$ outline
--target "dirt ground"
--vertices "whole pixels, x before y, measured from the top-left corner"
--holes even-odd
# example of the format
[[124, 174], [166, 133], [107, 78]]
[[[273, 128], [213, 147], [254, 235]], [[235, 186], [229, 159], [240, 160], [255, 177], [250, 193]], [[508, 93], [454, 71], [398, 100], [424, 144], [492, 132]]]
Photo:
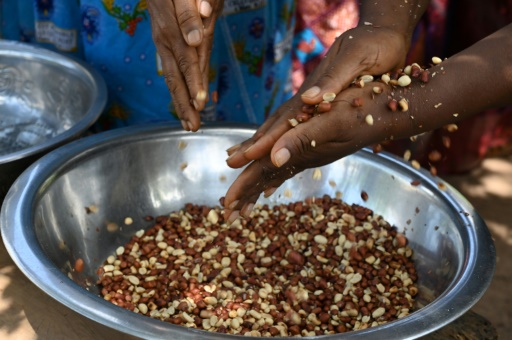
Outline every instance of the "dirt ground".
[[[497, 267], [491, 286], [482, 298], [472, 310], [485, 318], [496, 328], [500, 339], [512, 339], [512, 156], [485, 160], [481, 167], [469, 174], [444, 178], [460, 191], [470, 201], [485, 220], [494, 237], [497, 251]], [[53, 339], [68, 339], [93, 340], [102, 339], [119, 340], [134, 339], [90, 320], [69, 309], [51, 298], [34, 286], [16, 267], [7, 253], [4, 246], [0, 242], [0, 339]], [[435, 339], [447, 339], [446, 335]], [[454, 339], [468, 339], [458, 336]], [[483, 337], [474, 338], [470, 339], [482, 339]]]
[[473, 310], [491, 322], [497, 330], [500, 339], [512, 339], [512, 157], [492, 158], [485, 160], [481, 167], [466, 175], [460, 176], [443, 177], [456, 188], [470, 201], [486, 222], [494, 238], [497, 254], [497, 264], [495, 274], [490, 287], [482, 298], [476, 305]]

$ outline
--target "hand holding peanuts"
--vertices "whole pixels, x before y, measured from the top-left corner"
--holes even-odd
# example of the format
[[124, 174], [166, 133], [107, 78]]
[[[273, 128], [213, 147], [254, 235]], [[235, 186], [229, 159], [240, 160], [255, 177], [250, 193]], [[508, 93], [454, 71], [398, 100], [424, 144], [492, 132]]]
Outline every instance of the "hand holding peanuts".
[[332, 45], [326, 57], [314, 72], [313, 82], [309, 81], [301, 87], [302, 99], [305, 105], [303, 112], [308, 113], [313, 106], [318, 113], [328, 111], [331, 98], [347, 87], [355, 78], [364, 75], [379, 75], [403, 67], [415, 27], [427, 8], [430, 0], [411, 0], [407, 1], [392, 1], [384, 2], [362, 1], [360, 5], [360, 16], [358, 26], [343, 33]]
[[[325, 58], [303, 84], [297, 95], [283, 105], [267, 119], [252, 138], [234, 147], [229, 150], [230, 157], [235, 150], [239, 152], [228, 160], [229, 165], [236, 168], [243, 166], [253, 160], [258, 159], [269, 153], [276, 141], [292, 127], [289, 121], [295, 119], [299, 122], [307, 121], [311, 114], [329, 112], [337, 94], [344, 89], [348, 88], [351, 82], [362, 73], [380, 74], [393, 70], [403, 65], [409, 42], [402, 33], [386, 28], [363, 25], [348, 31], [340, 36], [333, 45]], [[307, 92], [316, 93], [310, 96]], [[303, 89], [309, 89], [305, 93]]]
[[[402, 67], [404, 63], [409, 43], [405, 39], [403, 34], [391, 29], [380, 27], [375, 27], [363, 25], [347, 31], [337, 38], [326, 56], [313, 73], [315, 80], [306, 82], [301, 89], [301, 99], [305, 105], [303, 111], [308, 114], [312, 107], [330, 102], [332, 97], [348, 87], [354, 79], [363, 74], [378, 75]], [[327, 110], [319, 110], [320, 113]]]
[[[231, 222], [240, 215], [248, 215], [262, 191], [268, 196], [285, 181], [303, 170], [328, 164], [367, 145], [378, 142], [387, 137], [393, 118], [386, 105], [387, 99], [387, 91], [363, 107], [354, 107], [351, 103], [354, 98], [372, 96], [372, 86], [362, 88], [350, 88], [342, 92], [332, 103], [332, 111], [311, 118], [307, 123], [298, 125], [291, 129], [289, 123], [284, 117], [298, 112], [297, 105], [300, 99], [296, 97], [291, 99], [283, 108], [283, 114], [277, 115], [266, 128], [267, 133], [249, 141], [228, 151], [231, 155], [227, 161], [229, 166], [239, 168], [254, 160], [244, 170], [231, 186], [224, 199], [225, 216]], [[366, 112], [372, 112], [373, 119], [379, 122], [369, 126]], [[261, 157], [252, 158], [254, 154], [265, 154]], [[287, 109], [288, 105], [296, 109], [291, 111]], [[271, 142], [271, 151], [265, 150]], [[408, 116], [404, 115], [400, 119], [407, 120]]]
[[[384, 75], [376, 81], [370, 81], [361, 87], [350, 87], [338, 94], [332, 103], [331, 111], [313, 117], [305, 124], [292, 125], [287, 121], [300, 111], [300, 98], [294, 97], [276, 113], [275, 117], [259, 129], [253, 138], [229, 150], [228, 165], [235, 168], [243, 166], [252, 161], [229, 188], [224, 201], [226, 218], [231, 221], [239, 215], [248, 215], [261, 192], [270, 195], [287, 179], [308, 168], [312, 168], [327, 164], [352, 153], [363, 147], [388, 139], [400, 139], [445, 126], [450, 131], [455, 131], [457, 122], [489, 108], [497, 108], [512, 104], [512, 69], [506, 56], [512, 54], [512, 23], [464, 50], [444, 60], [433, 59], [434, 66], [422, 72], [420, 66], [410, 65], [410, 77], [400, 74]], [[502, 75], [496, 82], [496, 74]]]

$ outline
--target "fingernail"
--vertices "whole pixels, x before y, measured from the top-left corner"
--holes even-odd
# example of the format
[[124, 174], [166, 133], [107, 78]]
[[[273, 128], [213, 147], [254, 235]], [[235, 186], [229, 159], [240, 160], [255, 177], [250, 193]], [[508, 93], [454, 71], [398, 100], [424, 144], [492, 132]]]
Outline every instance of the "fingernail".
[[246, 206], [243, 210], [242, 215], [242, 216], [246, 218], [249, 218], [252, 211], [254, 207], [254, 205], [255, 204], [251, 203], [247, 205]]
[[197, 93], [196, 98], [196, 99], [200, 101], [204, 101], [206, 99], [206, 95], [207, 95], [206, 91], [202, 90], [201, 90]]
[[192, 123], [190, 122], [186, 122], [188, 123], [189, 131], [193, 131], [194, 129], [194, 127]]
[[239, 200], [235, 200], [237, 201], [233, 201], [228, 207], [228, 209], [232, 209], [231, 210], [235, 208], [239, 202]]
[[189, 129], [187, 121], [183, 120], [181, 120], [181, 123], [184, 130], [189, 131]]
[[233, 152], [237, 150], [241, 147], [241, 143], [237, 144], [233, 146], [232, 146], [225, 151], [229, 154], [227, 155], [229, 155]]
[[194, 107], [196, 111], [199, 111], [199, 104], [196, 99], [191, 99], [190, 101], [191, 103]]
[[309, 97], [313, 97], [319, 94], [320, 92], [320, 88], [318, 86], [314, 86], [310, 88], [303, 93], [302, 96]]
[[272, 187], [267, 189], [264, 191], [264, 198], [267, 198], [271, 196], [277, 189], [276, 187]]
[[210, 4], [206, 1], [202, 1], [200, 5], [200, 9], [199, 10], [200, 14], [204, 17], [209, 17], [212, 11], [212, 8]]
[[239, 217], [239, 211], [233, 211], [230, 215], [227, 221], [227, 224], [230, 225]]
[[228, 159], [227, 157], [226, 162], [228, 162], [237, 155], [238, 155], [238, 151], [237, 150], [233, 152], [234, 153], [229, 154]]
[[253, 148], [254, 144], [253, 144], [247, 148], [244, 152], [245, 153], [249, 152], [249, 150], [251, 150]]
[[187, 37], [189, 45], [190, 44], [196, 44], [200, 42], [201, 38], [201, 36], [199, 30], [192, 30], [192, 31], [188, 33]]
[[274, 157], [275, 161], [275, 165], [278, 167], [280, 167], [285, 164], [289, 160], [291, 155], [288, 149], [284, 148], [282, 148], [275, 153]]

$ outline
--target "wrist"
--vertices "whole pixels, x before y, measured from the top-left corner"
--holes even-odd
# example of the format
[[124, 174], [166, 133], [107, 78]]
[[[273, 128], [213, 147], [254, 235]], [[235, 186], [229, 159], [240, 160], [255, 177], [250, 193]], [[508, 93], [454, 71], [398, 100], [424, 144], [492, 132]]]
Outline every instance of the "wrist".
[[410, 0], [405, 2], [402, 0], [393, 0], [381, 2], [365, 1], [361, 4], [360, 13], [360, 18], [358, 26], [368, 26], [388, 28], [403, 36], [409, 46], [413, 32], [417, 24], [426, 10], [430, 1], [426, 0]]

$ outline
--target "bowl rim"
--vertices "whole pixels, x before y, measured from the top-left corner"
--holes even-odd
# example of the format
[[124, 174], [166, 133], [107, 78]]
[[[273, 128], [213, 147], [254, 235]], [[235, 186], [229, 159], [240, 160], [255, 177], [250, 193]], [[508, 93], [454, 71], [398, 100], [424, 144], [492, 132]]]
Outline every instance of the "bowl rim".
[[92, 97], [91, 104], [86, 113], [79, 121], [70, 128], [38, 144], [4, 155], [0, 155], [0, 164], [7, 163], [32, 156], [39, 153], [59, 146], [70, 140], [79, 136], [86, 130], [95, 123], [105, 108], [107, 101], [107, 87], [104, 79], [96, 69], [84, 61], [70, 55], [64, 55], [53, 51], [43, 47], [27, 43], [14, 41], [0, 40], [0, 56], [20, 56], [30, 59], [42, 60], [46, 63], [60, 66], [69, 70], [73, 70], [81, 75], [81, 79], [88, 83], [92, 90]]
[[[53, 298], [82, 315], [99, 323], [127, 334], [143, 338], [168, 338], [170, 332], [186, 334], [191, 338], [236, 339], [261, 338], [232, 335], [227, 336], [201, 330], [186, 328], [146, 317], [118, 307], [89, 292], [64, 275], [46, 256], [37, 242], [35, 231], [24, 226], [33, 224], [33, 201], [47, 184], [49, 176], [56, 173], [76, 157], [81, 157], [95, 147], [117, 143], [125, 144], [139, 140], [164, 137], [170, 133], [177, 134], [188, 134], [174, 123], [158, 123], [116, 129], [80, 139], [65, 145], [47, 154], [34, 163], [19, 176], [7, 194], [0, 212], [0, 227], [3, 240], [8, 252], [17, 266], [33, 283]], [[411, 339], [426, 335], [448, 324], [464, 314], [480, 299], [490, 285], [495, 269], [496, 252], [491, 235], [484, 221], [465, 197], [450, 185], [438, 177], [434, 177], [424, 169], [416, 170], [401, 158], [385, 152], [375, 155], [368, 147], [356, 152], [363, 158], [381, 157], [382, 165], [396, 167], [401, 171], [409, 174], [434, 190], [438, 187], [439, 181], [446, 186], [446, 190], [436, 190], [441, 199], [457, 208], [460, 225], [474, 227], [466, 229], [471, 251], [464, 252], [465, 260], [452, 282], [441, 295], [427, 305], [404, 318], [371, 328], [339, 334], [310, 337], [305, 339]], [[239, 129], [244, 132], [255, 132], [254, 125], [222, 123], [224, 124], [205, 124], [198, 133], [219, 132], [227, 130]], [[83, 299], [69, 299], [69, 296], [77, 296]], [[460, 306], [455, 311], [453, 305]], [[292, 339], [290, 336], [281, 339]]]

